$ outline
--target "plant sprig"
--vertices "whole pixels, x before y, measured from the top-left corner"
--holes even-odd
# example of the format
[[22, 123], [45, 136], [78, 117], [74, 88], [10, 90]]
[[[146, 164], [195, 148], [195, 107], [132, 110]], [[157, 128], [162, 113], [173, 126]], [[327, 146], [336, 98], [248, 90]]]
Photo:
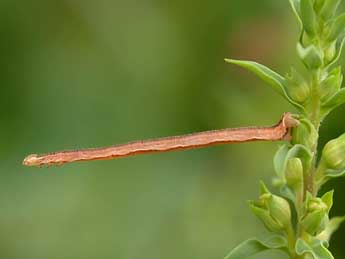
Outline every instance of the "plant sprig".
[[298, 56], [306, 68], [307, 72], [302, 72], [293, 67], [284, 77], [265, 66], [255, 62], [229, 59], [225, 61], [242, 67], [254, 73], [267, 83], [297, 109], [296, 117], [300, 121], [299, 126], [293, 129], [291, 142], [280, 147], [274, 159], [275, 176], [273, 185], [279, 189], [279, 194], [274, 194], [261, 182], [259, 200], [248, 202], [252, 211], [262, 222], [271, 234], [264, 240], [250, 239], [233, 249], [226, 259], [241, 259], [269, 249], [278, 249], [289, 255], [293, 259], [329, 259], [334, 258], [328, 248], [331, 236], [345, 219], [345, 217], [337, 217], [330, 219], [329, 214], [333, 204], [333, 190], [320, 196], [319, 191], [323, 184], [332, 179], [345, 175], [345, 134], [328, 142], [319, 157], [317, 151], [320, 125], [326, 116], [337, 107], [345, 103], [345, 90], [342, 86], [343, 75], [340, 66], [335, 66], [340, 57], [345, 40], [345, 12], [337, 16], [337, 10], [341, 0], [289, 0], [290, 4], [300, 26], [301, 32], [297, 46], [297, 52]]

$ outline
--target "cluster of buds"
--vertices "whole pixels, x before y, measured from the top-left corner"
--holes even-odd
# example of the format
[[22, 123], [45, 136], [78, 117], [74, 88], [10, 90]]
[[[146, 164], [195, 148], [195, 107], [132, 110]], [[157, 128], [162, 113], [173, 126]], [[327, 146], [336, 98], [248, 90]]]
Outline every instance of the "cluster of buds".
[[323, 232], [326, 228], [329, 222], [329, 213], [331, 208], [333, 204], [333, 190], [325, 194], [320, 198], [313, 197], [309, 192], [307, 195], [306, 200], [304, 206], [304, 214], [301, 220], [301, 226], [302, 230], [312, 236], [318, 235]]
[[302, 35], [297, 47], [299, 56], [307, 67], [312, 70], [318, 69], [322, 67], [326, 66], [332, 62], [336, 56], [339, 49], [337, 42], [344, 30], [345, 24], [345, 15], [343, 14], [335, 18], [334, 17], [335, 13], [340, 2], [340, 0], [300, 0], [299, 14], [303, 27]]
[[261, 183], [260, 194], [260, 198], [256, 201], [249, 201], [249, 204], [252, 211], [263, 223], [270, 232], [281, 232], [288, 231], [291, 227], [291, 210], [288, 201], [281, 197], [272, 194], [263, 183]]
[[[296, 15], [300, 23], [302, 31], [300, 39], [297, 45], [297, 52], [299, 57], [305, 65], [307, 69], [317, 74], [318, 72], [318, 94], [322, 103], [327, 105], [332, 104], [331, 99], [339, 92], [343, 78], [340, 67], [334, 69], [329, 71], [330, 67], [337, 61], [340, 56], [341, 50], [344, 43], [345, 21], [345, 13], [335, 17], [337, 8], [342, 0], [300, 0], [298, 1], [291, 1]], [[306, 108], [308, 107], [310, 102], [308, 102], [312, 97], [311, 89], [314, 82], [310, 79], [306, 79], [292, 68], [285, 78], [285, 83], [287, 91], [292, 100]]]

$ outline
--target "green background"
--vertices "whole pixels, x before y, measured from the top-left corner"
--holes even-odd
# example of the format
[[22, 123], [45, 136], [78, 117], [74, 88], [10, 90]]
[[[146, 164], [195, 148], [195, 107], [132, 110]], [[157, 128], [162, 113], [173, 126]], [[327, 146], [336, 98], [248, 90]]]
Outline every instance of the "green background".
[[[297, 26], [287, 0], [221, 0], [217, 1], [177, 0], [116, 0], [112, 1], [52, 0], [38, 1], [1, 0], [0, 5], [0, 192], [0, 258], [9, 259], [77, 258], [166, 259], [221, 259], [238, 243], [252, 236], [261, 236], [266, 232], [259, 221], [248, 211], [246, 200], [257, 198], [259, 179], [269, 183], [273, 173], [272, 158], [280, 143], [256, 143], [215, 147], [189, 151], [141, 156], [117, 160], [69, 164], [62, 167], [39, 168], [25, 168], [20, 163], [26, 155], [68, 149], [104, 146], [140, 139], [174, 135], [221, 128], [254, 125], [274, 125], [284, 111], [294, 111], [283, 99], [251, 74], [223, 62], [224, 57], [252, 59], [263, 63], [282, 73], [298, 61], [295, 54], [295, 44], [298, 38]], [[344, 106], [333, 112], [322, 126], [321, 145], [345, 131]], [[344, 215], [345, 180], [340, 179], [326, 187], [336, 189], [333, 215]], [[345, 226], [335, 236], [330, 247], [336, 258], [345, 258], [344, 242]], [[256, 258], [287, 258], [277, 252], [269, 252]]]

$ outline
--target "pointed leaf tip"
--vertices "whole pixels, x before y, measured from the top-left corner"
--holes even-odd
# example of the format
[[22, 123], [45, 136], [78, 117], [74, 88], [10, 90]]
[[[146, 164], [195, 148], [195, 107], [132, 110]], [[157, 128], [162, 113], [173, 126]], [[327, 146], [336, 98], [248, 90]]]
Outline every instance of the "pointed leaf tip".
[[225, 59], [225, 62], [239, 66], [248, 70], [252, 72], [264, 81], [269, 84], [272, 88], [286, 99], [292, 104], [301, 110], [305, 109], [301, 105], [292, 100], [290, 96], [288, 95], [286, 90], [285, 87], [285, 78], [279, 74], [267, 67], [263, 65], [253, 61], [238, 60], [232, 59]]

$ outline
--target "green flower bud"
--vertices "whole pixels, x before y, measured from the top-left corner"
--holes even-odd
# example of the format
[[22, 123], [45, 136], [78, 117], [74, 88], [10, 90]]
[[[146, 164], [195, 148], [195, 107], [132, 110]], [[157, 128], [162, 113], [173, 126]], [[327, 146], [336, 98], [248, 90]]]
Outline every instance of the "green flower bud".
[[301, 226], [303, 230], [311, 235], [319, 234], [324, 231], [329, 221], [329, 215], [328, 215], [333, 203], [333, 191], [331, 191], [322, 196], [322, 198], [312, 198], [309, 193], [305, 203], [305, 211], [306, 211], [305, 215], [301, 221]]
[[316, 15], [313, 6], [313, 1], [311, 0], [300, 0], [300, 12], [302, 23], [303, 23], [303, 27], [306, 32], [309, 36], [311, 36], [315, 35], [316, 31]]
[[325, 0], [325, 2], [321, 10], [321, 17], [326, 21], [334, 16], [335, 13], [341, 1], [342, 0]]
[[310, 88], [308, 84], [298, 72], [293, 68], [291, 68], [289, 73], [286, 76], [286, 81], [288, 85], [287, 90], [288, 93], [291, 98], [295, 101], [302, 104], [303, 103], [307, 100], [310, 95]]
[[301, 160], [298, 158], [292, 158], [288, 160], [286, 169], [285, 176], [287, 183], [289, 187], [296, 190], [301, 188], [303, 185], [303, 166]]
[[339, 137], [328, 142], [325, 146], [322, 153], [322, 162], [326, 168], [330, 169], [337, 170], [345, 168], [345, 134], [344, 134]]
[[252, 212], [262, 221], [269, 231], [275, 232], [279, 232], [284, 230], [291, 226], [291, 211], [289, 203], [283, 198], [275, 195], [271, 194], [263, 183], [261, 185], [261, 195], [258, 201], [251, 201], [249, 202]]
[[261, 220], [267, 229], [271, 232], [280, 232], [284, 230], [284, 226], [282, 225], [274, 219], [271, 216], [267, 210], [261, 208], [254, 204], [255, 203], [251, 201], [249, 203], [251, 210], [253, 213], [255, 215]]
[[342, 72], [341, 71], [341, 67], [337, 67], [330, 72], [327, 78], [322, 81], [320, 85], [320, 92], [321, 102], [325, 102], [335, 94], [340, 88], [342, 84], [343, 78]]
[[344, 30], [345, 28], [345, 13], [342, 14], [336, 18], [335, 19], [333, 23], [332, 21], [332, 25], [328, 36], [327, 39], [330, 42], [335, 41]]
[[285, 189], [288, 190], [288, 189], [292, 191], [290, 199], [294, 202], [295, 206], [299, 208], [303, 203], [304, 187], [304, 182], [303, 165], [301, 159], [296, 157], [293, 157], [288, 160], [286, 164], [285, 174], [286, 184], [288, 188]]
[[282, 225], [286, 227], [290, 225], [291, 223], [291, 213], [290, 206], [288, 202], [288, 201], [281, 197], [274, 195], [269, 196], [271, 197], [266, 197], [267, 207], [272, 217], [282, 224]]
[[333, 42], [328, 46], [324, 49], [324, 62], [325, 64], [329, 64], [335, 57], [337, 53], [336, 45], [336, 41]]
[[297, 51], [299, 56], [306, 66], [308, 68], [312, 70], [314, 70], [320, 68], [323, 64], [323, 54], [315, 45], [311, 45], [306, 48], [303, 47], [301, 43], [298, 43], [297, 47]]

